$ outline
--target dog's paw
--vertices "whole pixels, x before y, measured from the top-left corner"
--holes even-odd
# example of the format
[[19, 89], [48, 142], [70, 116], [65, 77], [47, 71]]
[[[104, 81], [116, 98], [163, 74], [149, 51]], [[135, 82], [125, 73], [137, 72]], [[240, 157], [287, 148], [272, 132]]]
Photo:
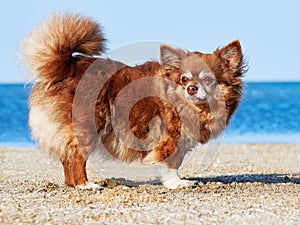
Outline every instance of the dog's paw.
[[181, 188], [193, 186], [195, 183], [196, 182], [188, 180], [182, 179], [177, 183], [177, 188]]
[[84, 185], [78, 185], [77, 187], [80, 189], [86, 190], [93, 189], [101, 189], [101, 185], [100, 187], [98, 184], [90, 182], [88, 182]]
[[176, 177], [173, 178], [175, 179], [170, 179], [163, 182], [163, 185], [167, 188], [172, 189], [176, 189], [192, 186], [194, 185], [194, 182], [192, 181], [181, 179], [180, 179]]
[[161, 180], [163, 185], [167, 188], [171, 189], [175, 189], [187, 187], [195, 185], [193, 181], [186, 180], [184, 179], [180, 179], [178, 175], [178, 170], [176, 169], [171, 169], [163, 167], [159, 172], [161, 176]]

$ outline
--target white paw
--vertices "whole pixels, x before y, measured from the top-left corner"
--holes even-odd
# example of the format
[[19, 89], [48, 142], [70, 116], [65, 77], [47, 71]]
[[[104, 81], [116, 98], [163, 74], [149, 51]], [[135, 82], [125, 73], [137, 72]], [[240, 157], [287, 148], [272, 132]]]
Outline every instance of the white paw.
[[80, 189], [86, 189], [84, 190], [91, 189], [99, 189], [102, 187], [97, 184], [91, 182], [87, 182], [87, 184], [83, 185], [78, 185], [77, 187]]
[[163, 185], [166, 187], [170, 189], [176, 189], [192, 186], [194, 185], [194, 182], [192, 181], [181, 179], [177, 179], [176, 181], [171, 179], [166, 181], [165, 182], [164, 180]]
[[169, 169], [164, 167], [159, 171], [161, 176], [161, 180], [163, 184], [166, 188], [173, 189], [188, 187], [194, 185], [194, 182], [192, 181], [181, 179], [179, 178], [177, 169]]
[[195, 183], [196, 182], [188, 180], [182, 179], [177, 183], [177, 188], [181, 188], [193, 186]]

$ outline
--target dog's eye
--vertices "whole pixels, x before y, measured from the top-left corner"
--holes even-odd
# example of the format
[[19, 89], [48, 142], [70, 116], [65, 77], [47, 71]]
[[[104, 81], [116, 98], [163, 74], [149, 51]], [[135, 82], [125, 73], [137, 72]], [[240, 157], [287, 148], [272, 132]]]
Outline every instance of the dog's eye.
[[184, 75], [181, 79], [181, 80], [182, 83], [186, 83], [188, 80], [189, 79], [185, 76]]
[[212, 77], [208, 76], [204, 78], [204, 82], [208, 85], [212, 83], [214, 80]]

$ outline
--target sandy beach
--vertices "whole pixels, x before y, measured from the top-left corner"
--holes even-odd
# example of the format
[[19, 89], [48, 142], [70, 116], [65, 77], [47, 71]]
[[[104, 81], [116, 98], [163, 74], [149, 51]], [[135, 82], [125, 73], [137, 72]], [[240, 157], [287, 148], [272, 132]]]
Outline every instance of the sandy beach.
[[[102, 170], [104, 175], [106, 170], [116, 170], [108, 164], [99, 170], [95, 165], [100, 164], [96, 157], [92, 157], [88, 166], [88, 174], [90, 181], [100, 184], [102, 188], [98, 190], [83, 190], [63, 187], [63, 181], [62, 168], [59, 162], [50, 157], [42, 150], [34, 149], [0, 148], [0, 224], [299, 224], [300, 218], [300, 144], [243, 144], [229, 145], [221, 144], [217, 149], [214, 156], [210, 158], [205, 155], [204, 147], [200, 147], [184, 164], [180, 170], [181, 177], [195, 181], [195, 186], [176, 190], [168, 190], [153, 179], [152, 182], [130, 181], [119, 179], [110, 179], [101, 175]], [[139, 179], [144, 176], [141, 171]], [[143, 168], [143, 172], [147, 171]]]

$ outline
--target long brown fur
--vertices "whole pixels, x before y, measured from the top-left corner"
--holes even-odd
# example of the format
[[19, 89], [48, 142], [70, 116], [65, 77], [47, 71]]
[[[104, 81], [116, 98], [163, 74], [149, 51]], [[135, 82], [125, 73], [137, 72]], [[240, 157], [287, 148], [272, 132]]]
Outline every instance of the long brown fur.
[[[42, 147], [58, 157], [64, 167], [65, 179], [65, 184], [69, 186], [86, 185], [88, 181], [85, 168], [87, 158], [99, 143], [99, 137], [106, 148], [112, 156], [119, 160], [129, 162], [136, 160], [146, 163], [164, 162], [168, 168], [178, 169], [186, 152], [198, 142], [205, 143], [222, 132], [228, 123], [231, 116], [235, 111], [241, 98], [243, 84], [240, 78], [243, 74], [243, 57], [239, 42], [235, 41], [222, 48], [218, 49], [212, 54], [205, 54], [198, 52], [188, 52], [161, 45], [161, 63], [151, 61], [139, 66], [132, 67], [107, 59], [98, 59], [82, 56], [72, 57], [73, 52], [78, 52], [89, 55], [100, 55], [104, 50], [104, 38], [99, 24], [88, 18], [77, 15], [56, 13], [35, 28], [22, 43], [24, 60], [30, 68], [32, 76], [36, 79], [31, 92], [29, 104], [29, 123], [33, 136]], [[143, 98], [131, 107], [128, 121], [130, 129], [136, 138], [143, 140], [152, 140], [150, 150], [140, 151], [129, 147], [121, 141], [113, 128], [112, 119], [113, 103], [123, 88], [135, 81], [150, 77], [157, 77], [161, 78], [153, 88], [161, 96], [166, 98], [151, 97]], [[191, 56], [201, 59], [215, 75], [222, 98], [218, 100], [215, 94], [211, 95], [217, 110], [211, 112], [210, 105], [206, 102], [192, 104], [187, 101], [182, 94], [184, 90], [180, 80], [181, 75], [188, 70], [197, 72], [201, 71], [196, 62], [190, 60]], [[98, 66], [100, 72], [89, 70], [92, 75], [84, 87], [88, 90], [74, 116], [74, 99], [80, 80], [92, 64]], [[102, 73], [113, 74], [100, 90], [90, 88], [102, 77], [106, 75]], [[100, 91], [95, 105], [88, 105], [86, 100], [94, 91]], [[191, 121], [182, 127], [181, 118], [189, 120], [189, 114], [197, 114], [197, 121]], [[136, 91], [141, 93], [147, 83], [140, 85]], [[198, 136], [194, 137], [196, 123], [199, 127]], [[157, 143], [157, 134], [163, 134], [162, 140]], [[176, 104], [172, 105], [167, 99], [172, 99]], [[115, 117], [122, 116], [117, 110]], [[126, 106], [125, 96], [121, 101]], [[129, 97], [136, 93], [128, 93]], [[94, 114], [95, 118], [89, 116]]]

